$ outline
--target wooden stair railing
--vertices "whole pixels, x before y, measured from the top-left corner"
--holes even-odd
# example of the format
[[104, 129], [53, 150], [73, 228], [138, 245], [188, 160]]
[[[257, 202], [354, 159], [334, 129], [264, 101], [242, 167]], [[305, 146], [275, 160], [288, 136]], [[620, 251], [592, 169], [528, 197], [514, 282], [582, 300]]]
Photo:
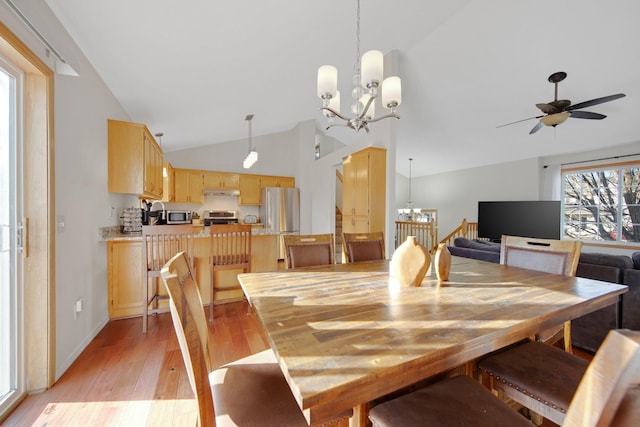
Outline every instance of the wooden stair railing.
[[430, 249], [437, 246], [435, 239], [434, 225], [433, 221], [429, 222], [412, 222], [396, 221], [396, 248], [405, 241], [408, 236], [416, 236], [416, 240], [423, 246], [428, 249]]
[[[469, 222], [465, 219], [463, 219], [461, 224], [455, 229], [440, 241], [439, 243], [444, 243], [448, 246], [454, 246], [454, 240], [459, 237], [465, 237], [469, 239], [478, 239], [478, 222]], [[437, 244], [432, 248], [432, 253], [437, 248]]]

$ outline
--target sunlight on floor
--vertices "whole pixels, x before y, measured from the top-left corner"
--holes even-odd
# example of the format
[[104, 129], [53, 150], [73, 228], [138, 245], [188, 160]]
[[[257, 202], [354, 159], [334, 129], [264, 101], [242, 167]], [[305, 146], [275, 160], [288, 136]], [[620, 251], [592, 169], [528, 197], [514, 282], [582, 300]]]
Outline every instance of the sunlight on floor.
[[32, 426], [93, 426], [97, 425], [104, 426], [160, 426], [167, 425], [167, 420], [173, 420], [173, 425], [187, 425], [192, 426], [196, 425], [197, 409], [194, 399], [175, 399], [172, 400], [107, 401], [101, 402], [55, 402], [48, 404]]

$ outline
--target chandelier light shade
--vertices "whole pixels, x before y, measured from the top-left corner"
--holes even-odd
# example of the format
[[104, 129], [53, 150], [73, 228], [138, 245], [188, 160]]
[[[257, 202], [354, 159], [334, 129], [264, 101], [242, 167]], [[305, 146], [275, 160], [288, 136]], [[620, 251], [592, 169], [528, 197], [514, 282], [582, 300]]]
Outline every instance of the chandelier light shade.
[[[349, 127], [357, 132], [362, 128], [369, 132], [369, 124], [388, 118], [400, 118], [396, 113], [396, 109], [401, 103], [401, 81], [399, 77], [393, 76], [383, 80], [384, 74], [383, 70], [384, 56], [382, 52], [375, 50], [368, 51], [360, 58], [360, 0], [356, 0], [356, 59], [354, 69], [351, 112], [355, 116], [351, 118], [341, 114], [339, 93], [337, 89], [337, 68], [328, 64], [319, 67], [317, 75], [317, 95], [322, 101], [321, 111], [328, 119], [327, 130], [334, 126], [344, 126]], [[381, 99], [383, 107], [390, 110], [389, 114], [378, 117], [375, 116], [375, 101], [381, 88]], [[336, 116], [345, 123], [333, 123]]]
[[325, 109], [321, 111], [323, 111], [323, 115], [327, 117], [335, 117], [335, 114], [331, 112], [333, 111], [339, 113], [340, 113], [340, 91], [336, 91], [336, 95], [330, 99], [329, 104], [329, 109]]
[[251, 126], [253, 117], [253, 114], [248, 114], [245, 119], [248, 123], [248, 141], [249, 151], [246, 157], [243, 162], [243, 166], [246, 170], [250, 168], [258, 161], [258, 153], [256, 149], [252, 145], [252, 137]]
[[382, 88], [382, 105], [389, 109], [393, 108], [397, 108], [401, 103], [402, 99], [401, 94], [401, 79], [396, 76], [392, 76], [387, 78], [383, 81]]

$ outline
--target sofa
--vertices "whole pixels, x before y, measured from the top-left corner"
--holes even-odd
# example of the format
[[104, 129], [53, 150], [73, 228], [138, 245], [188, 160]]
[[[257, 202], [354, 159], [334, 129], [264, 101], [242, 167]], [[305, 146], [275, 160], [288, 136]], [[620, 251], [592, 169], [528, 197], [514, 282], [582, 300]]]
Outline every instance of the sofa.
[[[619, 284], [626, 284], [630, 288], [621, 298], [618, 304], [611, 305], [573, 320], [571, 329], [573, 345], [588, 351], [595, 352], [601, 344], [609, 330], [621, 328], [640, 330], [640, 251], [633, 253], [631, 257], [622, 255], [614, 255], [598, 253], [581, 253], [576, 273], [577, 277], [584, 277]], [[500, 262], [500, 243], [477, 240], [472, 240], [462, 237], [454, 239], [454, 245], [447, 247], [452, 255], [476, 259], [496, 263]]]

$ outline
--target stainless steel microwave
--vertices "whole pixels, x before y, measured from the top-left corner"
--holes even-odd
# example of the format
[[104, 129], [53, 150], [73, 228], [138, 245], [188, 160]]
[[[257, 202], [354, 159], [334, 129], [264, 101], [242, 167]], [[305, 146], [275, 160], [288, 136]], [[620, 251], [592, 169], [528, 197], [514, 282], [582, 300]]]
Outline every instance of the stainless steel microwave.
[[172, 211], [170, 210], [166, 212], [166, 224], [190, 224], [192, 220], [192, 211]]

